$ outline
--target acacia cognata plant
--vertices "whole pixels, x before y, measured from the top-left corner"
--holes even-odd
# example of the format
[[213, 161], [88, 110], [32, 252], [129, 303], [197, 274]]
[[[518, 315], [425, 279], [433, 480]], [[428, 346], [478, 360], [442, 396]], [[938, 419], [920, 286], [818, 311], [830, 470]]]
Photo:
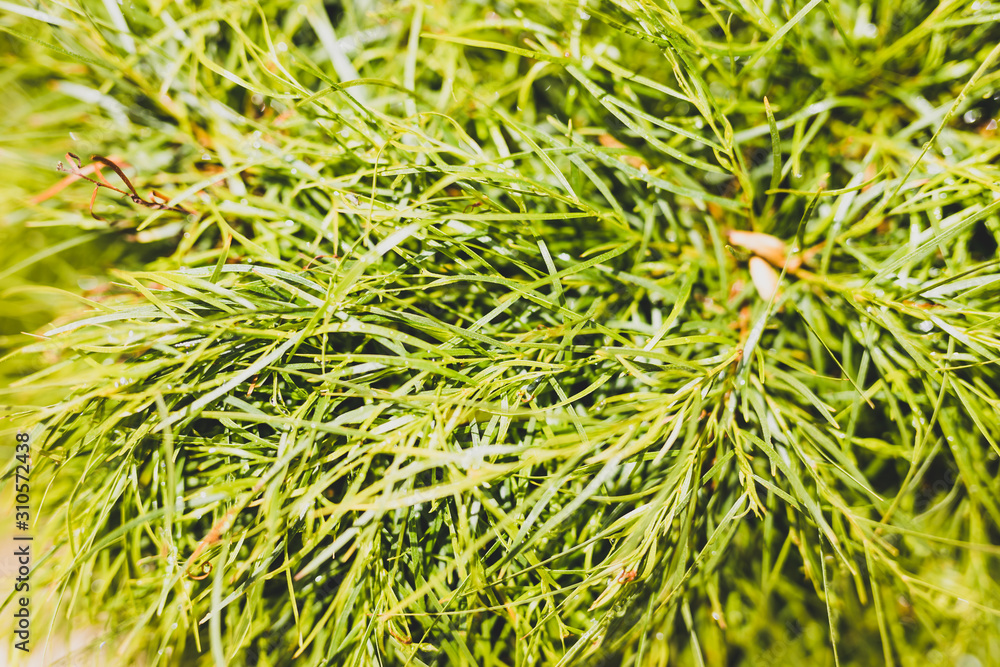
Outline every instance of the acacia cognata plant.
[[[36, 651], [120, 665], [477, 665], [994, 664], [998, 662], [998, 316], [1000, 33], [995, 2], [811, 2], [331, 3], [254, 0], [218, 4], [79, 2], [3, 6], [4, 78], [11, 104], [4, 123], [5, 325], [7, 428], [31, 433], [38, 500], [32, 601]], [[81, 156], [63, 176], [52, 168], [65, 153]]]

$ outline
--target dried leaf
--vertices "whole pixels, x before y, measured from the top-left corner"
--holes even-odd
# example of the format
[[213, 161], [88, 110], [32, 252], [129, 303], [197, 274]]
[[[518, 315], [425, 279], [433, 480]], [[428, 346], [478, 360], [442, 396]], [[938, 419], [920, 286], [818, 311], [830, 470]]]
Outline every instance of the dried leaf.
[[752, 281], [759, 295], [763, 300], [768, 301], [777, 293], [779, 278], [778, 273], [773, 266], [759, 257], [752, 257], [749, 262], [749, 269]]

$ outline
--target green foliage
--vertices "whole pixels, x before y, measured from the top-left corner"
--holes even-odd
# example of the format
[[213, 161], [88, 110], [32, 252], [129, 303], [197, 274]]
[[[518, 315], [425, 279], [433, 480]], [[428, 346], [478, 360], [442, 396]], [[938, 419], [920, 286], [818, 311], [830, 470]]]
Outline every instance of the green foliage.
[[[9, 110], [2, 122], [5, 330], [9, 442], [16, 427], [33, 434], [37, 498], [36, 626], [54, 638], [89, 627], [106, 662], [157, 665], [528, 665], [997, 664], [1000, 660], [999, 318], [1000, 167], [1000, 5], [989, 2], [681, 2], [481, 3], [117, 2], [4, 3], [0, 26]], [[773, 297], [749, 279], [749, 251], [726, 244], [729, 230], [761, 231], [783, 239], [792, 257]], [[79, 180], [47, 196], [65, 152], [112, 157], [148, 205], [101, 187]], [[106, 165], [107, 184], [128, 190]]]

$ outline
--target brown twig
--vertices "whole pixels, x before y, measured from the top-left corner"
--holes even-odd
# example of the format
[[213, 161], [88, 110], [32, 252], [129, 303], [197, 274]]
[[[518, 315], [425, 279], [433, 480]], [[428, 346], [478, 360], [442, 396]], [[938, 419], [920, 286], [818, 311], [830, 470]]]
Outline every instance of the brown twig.
[[[217, 520], [208, 533], [199, 541], [194, 551], [188, 559], [184, 568], [184, 572], [189, 578], [197, 580], [204, 579], [212, 570], [211, 563], [207, 562], [202, 565], [203, 576], [191, 575], [191, 569], [193, 565], [208, 547], [219, 541], [222, 536], [229, 530], [236, 516], [242, 508], [238, 506], [234, 506], [227, 511], [224, 516]], [[259, 480], [251, 491], [251, 496], [255, 496], [265, 485], [264, 480]]]
[[[99, 172], [100, 167], [98, 163], [93, 163], [70, 174], [42, 192], [29, 199], [30, 203], [36, 205], [41, 203], [51, 198], [67, 187], [67, 186], [89, 174]], [[121, 160], [116, 156], [110, 156], [109, 159], [116, 160]], [[62, 171], [67, 171], [63, 168]]]
[[[67, 168], [61, 161], [56, 168], [76, 178], [82, 178], [94, 184], [95, 188], [91, 198], [90, 209], [91, 215], [94, 219], [104, 221], [102, 217], [95, 214], [93, 209], [98, 190], [103, 187], [128, 197], [135, 203], [154, 210], [168, 210], [188, 214], [194, 213], [179, 205], [171, 206], [166, 205], [167, 198], [156, 191], [152, 191], [150, 200], [144, 199], [137, 191], [129, 179], [118, 164], [106, 157], [98, 155], [91, 155], [92, 164], [83, 167], [79, 157], [72, 153], [67, 153], [66, 157], [71, 166]], [[104, 178], [99, 165], [103, 165], [113, 170], [129, 190], [126, 191], [112, 185]], [[98, 178], [91, 178], [88, 173], [94, 173]]]

